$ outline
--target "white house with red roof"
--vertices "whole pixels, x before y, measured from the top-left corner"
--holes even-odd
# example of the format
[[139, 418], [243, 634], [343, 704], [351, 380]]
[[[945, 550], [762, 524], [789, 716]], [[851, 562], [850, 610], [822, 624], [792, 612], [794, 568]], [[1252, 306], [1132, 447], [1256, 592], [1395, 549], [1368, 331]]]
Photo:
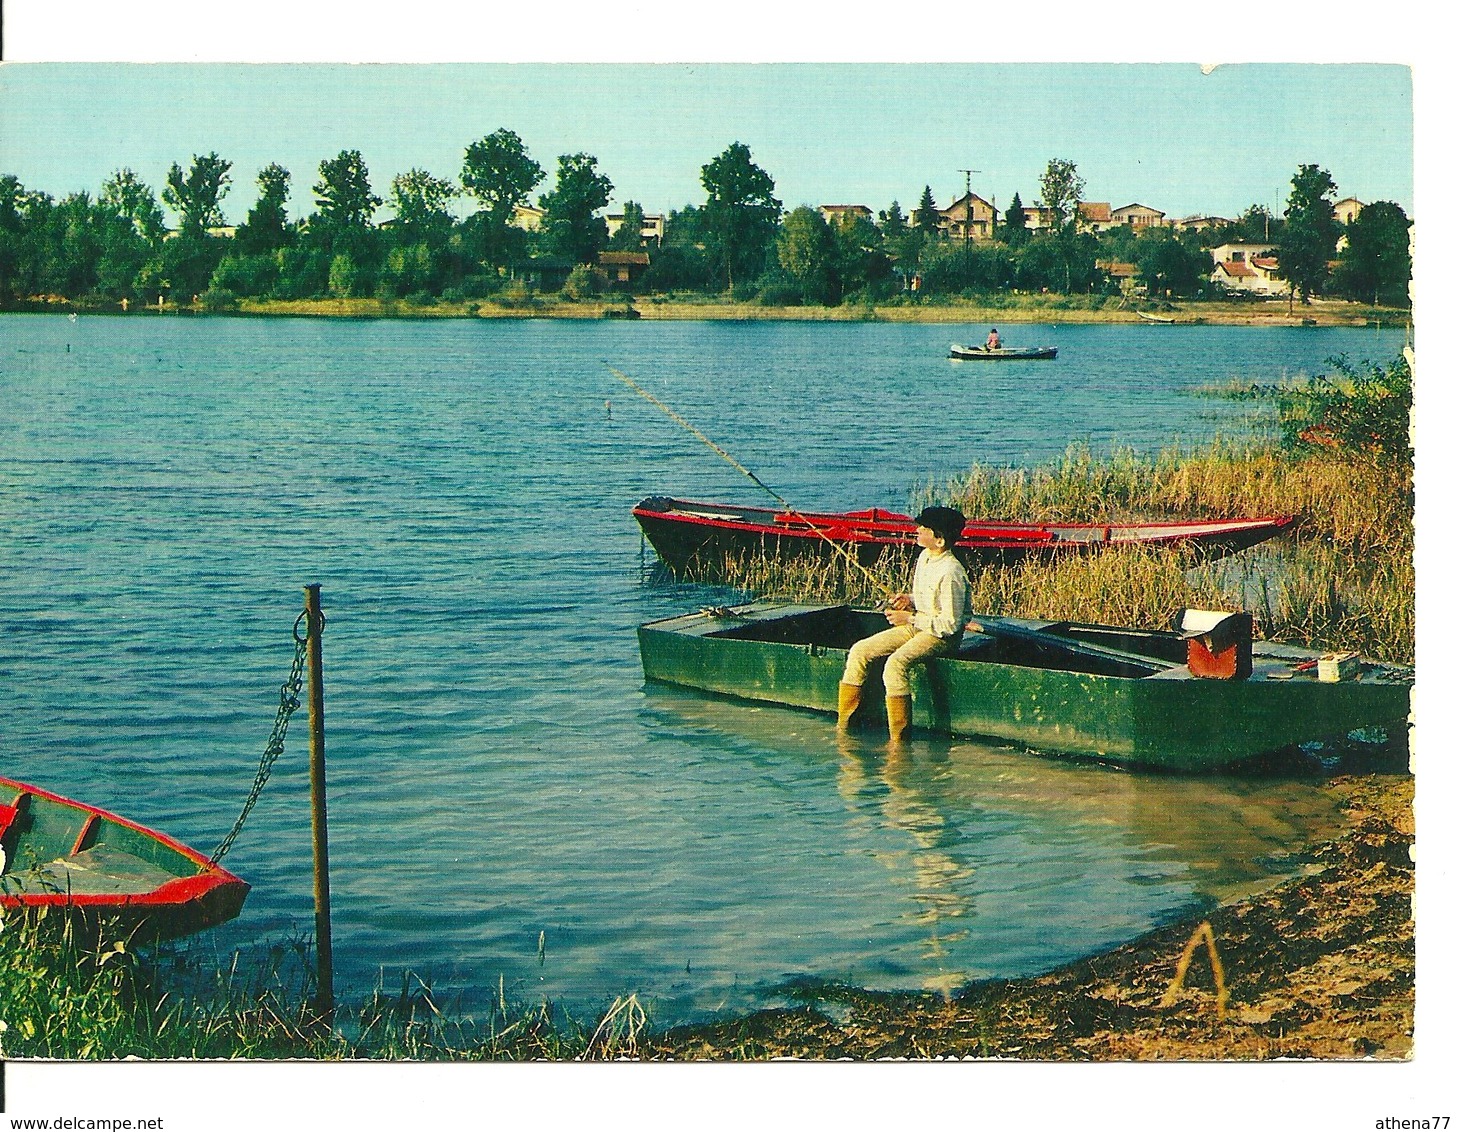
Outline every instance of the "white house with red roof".
[[1209, 277], [1214, 284], [1227, 292], [1265, 295], [1283, 295], [1289, 292], [1289, 283], [1281, 276], [1277, 259], [1274, 253], [1275, 245], [1234, 242], [1221, 245], [1212, 249], [1214, 268]]

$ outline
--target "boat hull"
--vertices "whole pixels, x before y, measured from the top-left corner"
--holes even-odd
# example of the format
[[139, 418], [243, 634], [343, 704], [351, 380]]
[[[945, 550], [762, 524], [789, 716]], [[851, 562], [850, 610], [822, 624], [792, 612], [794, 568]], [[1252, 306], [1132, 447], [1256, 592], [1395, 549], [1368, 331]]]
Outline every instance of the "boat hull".
[[[763, 508], [648, 497], [632, 510], [647, 540], [672, 573], [715, 575], [730, 561], [740, 561], [758, 556], [821, 559], [850, 555], [867, 567], [889, 555], [909, 563], [917, 553], [916, 524], [908, 515], [880, 509], [841, 513], [789, 513]], [[1291, 516], [1193, 522], [1101, 525], [969, 522], [955, 550], [968, 567], [1011, 565], [1029, 557], [1052, 558], [1126, 545], [1172, 548], [1191, 547], [1212, 558], [1236, 553], [1274, 536], [1293, 525]]]
[[1059, 347], [1004, 347], [992, 349], [984, 347], [953, 344], [950, 349], [950, 358], [956, 360], [1006, 361], [1051, 360], [1056, 358]]
[[15, 909], [58, 908], [89, 934], [149, 943], [190, 935], [238, 916], [250, 886], [196, 851], [166, 836], [99, 808], [77, 802], [25, 783], [0, 777], [0, 845], [5, 855], [0, 879], [0, 907]]
[[[912, 669], [913, 726], [934, 732], [999, 739], [1047, 753], [1091, 758], [1149, 769], [1194, 772], [1218, 771], [1303, 742], [1338, 737], [1357, 729], [1403, 725], [1409, 714], [1409, 670], [1378, 666], [1362, 678], [1328, 685], [1295, 669], [1319, 653], [1263, 643], [1254, 646], [1254, 676], [1245, 680], [1193, 679], [1178, 658], [1186, 646], [1172, 634], [1090, 627], [1097, 639], [1129, 639], [1143, 651], [1095, 649], [1074, 661], [1077, 668], [1056, 666], [1065, 645], [1053, 638], [1048, 649], [1039, 641], [1049, 623], [1004, 621], [1025, 635], [1010, 641], [971, 633], [957, 658], [939, 658]], [[738, 617], [718, 618], [703, 613], [649, 623], [638, 630], [645, 678], [719, 694], [830, 713], [837, 712], [837, 689], [851, 642], [887, 626], [881, 614], [838, 606], [796, 606], [764, 602], [737, 610]], [[882, 723], [881, 668], [873, 666], [860, 711], [869, 725]]]

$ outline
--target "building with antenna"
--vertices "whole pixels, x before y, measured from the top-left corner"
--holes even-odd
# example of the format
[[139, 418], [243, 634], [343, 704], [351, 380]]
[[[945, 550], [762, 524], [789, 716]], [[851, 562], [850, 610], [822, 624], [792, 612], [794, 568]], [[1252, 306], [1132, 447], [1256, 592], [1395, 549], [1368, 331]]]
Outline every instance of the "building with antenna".
[[963, 239], [967, 237], [977, 240], [985, 240], [992, 237], [997, 218], [997, 212], [994, 205], [971, 192], [966, 192], [945, 208], [937, 210], [937, 228], [942, 235], [952, 239]]

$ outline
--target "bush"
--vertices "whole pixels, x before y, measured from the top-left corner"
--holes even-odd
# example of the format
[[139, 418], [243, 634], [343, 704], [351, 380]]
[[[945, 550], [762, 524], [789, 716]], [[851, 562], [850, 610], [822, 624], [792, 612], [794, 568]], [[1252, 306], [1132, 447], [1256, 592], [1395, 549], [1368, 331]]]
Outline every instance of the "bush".
[[475, 299], [491, 296], [501, 290], [503, 286], [503, 281], [499, 276], [488, 274], [467, 275], [462, 281], [460, 289], [464, 298]]
[[584, 264], [580, 264], [572, 269], [563, 287], [564, 294], [573, 299], [585, 299], [603, 294], [609, 287], [608, 275], [600, 268]]
[[1322, 375], [1278, 392], [1286, 445], [1299, 448], [1316, 446], [1352, 453], [1363, 453], [1390, 461], [1410, 462], [1411, 452], [1409, 429], [1412, 400], [1412, 376], [1408, 360], [1402, 356], [1383, 368], [1374, 362], [1362, 369], [1342, 357], [1329, 359], [1339, 375], [1334, 381]]
[[417, 306], [435, 306], [438, 298], [426, 290], [413, 292], [406, 297], [406, 303]]
[[224, 259], [214, 271], [210, 283], [210, 288], [228, 291], [236, 295], [253, 296], [262, 296], [267, 294], [279, 279], [279, 264], [275, 257], [270, 255], [232, 256]]
[[200, 302], [205, 310], [217, 312], [238, 309], [238, 296], [230, 289], [215, 287], [208, 288], [200, 297]]
[[761, 287], [757, 300], [762, 306], [802, 306], [804, 299], [802, 286], [793, 282], [782, 280], [768, 282]]

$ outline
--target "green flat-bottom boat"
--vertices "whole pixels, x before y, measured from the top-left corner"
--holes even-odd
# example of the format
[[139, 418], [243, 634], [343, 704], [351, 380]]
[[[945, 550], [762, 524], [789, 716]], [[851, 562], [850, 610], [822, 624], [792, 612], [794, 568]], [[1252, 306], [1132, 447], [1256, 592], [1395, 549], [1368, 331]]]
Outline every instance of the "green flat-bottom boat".
[[[1411, 668], [1260, 641], [1232, 645], [1242, 656], [1233, 679], [1196, 676], [1191, 658], [1191, 633], [980, 616], [983, 632], [967, 632], [958, 653], [913, 668], [913, 727], [944, 733], [997, 738], [1048, 753], [1081, 756], [1145, 768], [1194, 772], [1218, 771], [1294, 745], [1340, 737], [1362, 729], [1403, 727], [1410, 715]], [[639, 628], [641, 658], [646, 679], [721, 694], [836, 714], [839, 681], [850, 645], [888, 625], [882, 613], [838, 606], [760, 602], [653, 621]], [[860, 715], [869, 724], [882, 718], [881, 668], [872, 668]]]

